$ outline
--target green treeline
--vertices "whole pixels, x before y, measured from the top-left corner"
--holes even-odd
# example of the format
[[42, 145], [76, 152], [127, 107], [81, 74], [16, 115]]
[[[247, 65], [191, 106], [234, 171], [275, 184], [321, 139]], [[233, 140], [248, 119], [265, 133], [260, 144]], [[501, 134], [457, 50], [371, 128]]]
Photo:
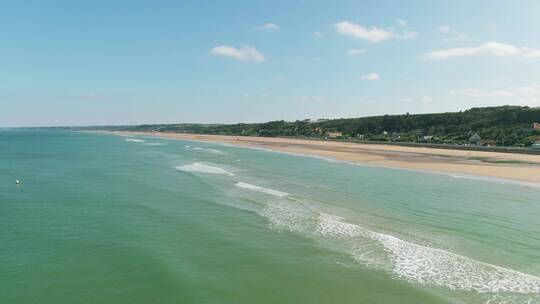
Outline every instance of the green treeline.
[[284, 136], [322, 138], [332, 137], [339, 138], [352, 138], [361, 140], [407, 142], [425, 142], [449, 144], [467, 144], [471, 143], [483, 145], [514, 146], [529, 146], [540, 140], [540, 129], [533, 129], [533, 122], [540, 122], [540, 108], [535, 108], [515, 106], [500, 106], [497, 107], [473, 108], [465, 111], [448, 113], [390, 115], [342, 119], [298, 120], [293, 122], [283, 121], [274, 121], [263, 123], [214, 124], [197, 124], [140, 125], [114, 129], [138, 131], [153, 131], [246, 136], [267, 136], [271, 137]]

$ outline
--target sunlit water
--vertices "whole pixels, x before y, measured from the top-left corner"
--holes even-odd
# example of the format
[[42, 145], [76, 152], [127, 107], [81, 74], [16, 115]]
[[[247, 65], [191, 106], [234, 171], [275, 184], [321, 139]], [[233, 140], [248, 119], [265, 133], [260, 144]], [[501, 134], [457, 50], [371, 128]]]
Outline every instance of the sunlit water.
[[0, 303], [540, 303], [540, 188], [528, 185], [484, 181], [433, 174], [346, 164], [334, 161], [238, 147], [144, 137], [129, 137], [79, 132], [0, 130]]

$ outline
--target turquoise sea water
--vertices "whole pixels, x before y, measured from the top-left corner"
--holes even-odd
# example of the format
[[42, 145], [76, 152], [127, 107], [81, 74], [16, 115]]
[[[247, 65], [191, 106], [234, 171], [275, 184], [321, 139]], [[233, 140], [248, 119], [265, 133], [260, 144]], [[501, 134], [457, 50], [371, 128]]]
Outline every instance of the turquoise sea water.
[[123, 137], [105, 134], [51, 131], [2, 130], [0, 134], [0, 303], [540, 303], [540, 188], [528, 186], [341, 163], [334, 161], [238, 147], [144, 137]]

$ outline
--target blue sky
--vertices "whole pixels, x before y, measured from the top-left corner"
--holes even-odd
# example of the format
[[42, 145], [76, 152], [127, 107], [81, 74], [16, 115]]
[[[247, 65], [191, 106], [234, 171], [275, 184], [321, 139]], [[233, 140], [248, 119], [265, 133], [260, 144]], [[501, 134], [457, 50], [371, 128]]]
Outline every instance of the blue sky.
[[195, 122], [210, 123], [255, 122], [282, 119], [353, 117], [382, 114], [417, 113], [464, 110], [471, 107], [508, 104], [540, 106], [540, 1], [314, 1], [0, 1], [0, 126], [84, 125]]

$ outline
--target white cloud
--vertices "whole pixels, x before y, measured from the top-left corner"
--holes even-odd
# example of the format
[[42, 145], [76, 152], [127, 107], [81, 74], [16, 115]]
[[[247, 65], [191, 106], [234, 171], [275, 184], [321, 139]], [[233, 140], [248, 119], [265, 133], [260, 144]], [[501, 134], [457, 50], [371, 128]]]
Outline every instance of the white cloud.
[[361, 49], [355, 48], [351, 49], [350, 48], [347, 52], [347, 55], [353, 56], [365, 53], [366, 51], [366, 49], [362, 48]]
[[248, 61], [259, 62], [264, 61], [264, 56], [252, 46], [244, 46], [237, 48], [230, 46], [223, 45], [221, 46], [217, 46], [211, 49], [210, 53], [214, 55], [219, 56], [227, 57], [242, 61]]
[[272, 23], [268, 23], [255, 27], [256, 30], [269, 30], [276, 31], [280, 29], [280, 26], [276, 24]]
[[395, 21], [397, 25], [399, 25], [401, 27], [405, 27], [407, 24], [408, 23], [407, 20], [401, 19], [396, 19]]
[[338, 32], [340, 34], [358, 39], [362, 39], [367, 40], [374, 43], [384, 41], [389, 39], [393, 37], [394, 33], [390, 31], [380, 28], [375, 27], [367, 28], [357, 24], [347, 21], [341, 21], [335, 25]]
[[540, 58], [540, 50], [536, 49], [537, 50], [527, 49], [525, 55], [524, 53], [523, 57], [529, 59], [533, 59]]
[[361, 76], [362, 81], [363, 80], [372, 81], [376, 81], [380, 79], [380, 78], [379, 74], [375, 73], [371, 73], [369, 74], [368, 74]]
[[396, 34], [395, 36], [397, 40], [406, 40], [414, 38], [418, 36], [418, 33], [414, 31], [409, 31], [407, 30], [400, 34]]
[[468, 35], [465, 34], [447, 25], [444, 25], [437, 28], [437, 31], [444, 34], [446, 37], [442, 39], [445, 42], [449, 43], [468, 39]]
[[335, 25], [337, 32], [342, 35], [351, 37], [357, 39], [361, 39], [376, 43], [384, 41], [391, 39], [401, 40], [405, 40], [410, 39], [416, 37], [418, 33], [410, 30], [406, 30], [401, 33], [396, 32], [392, 29], [387, 29], [376, 27], [372, 27], [370, 28], [344, 20], [336, 24]]
[[451, 33], [455, 31], [456, 30], [454, 30], [447, 25], [443, 25], [445, 26], [440, 26], [437, 30], [442, 33]]
[[482, 55], [505, 56], [519, 56], [523, 58], [540, 58], [540, 50], [536, 50], [523, 47], [517, 47], [513, 45], [495, 42], [491, 41], [475, 47], [463, 47], [444, 49], [427, 53], [427, 59], [435, 59], [442, 60], [454, 57], [475, 56]]
[[314, 35], [317, 37], [321, 37], [324, 36], [323, 33], [322, 33], [319, 31], [314, 31], [313, 34]]

